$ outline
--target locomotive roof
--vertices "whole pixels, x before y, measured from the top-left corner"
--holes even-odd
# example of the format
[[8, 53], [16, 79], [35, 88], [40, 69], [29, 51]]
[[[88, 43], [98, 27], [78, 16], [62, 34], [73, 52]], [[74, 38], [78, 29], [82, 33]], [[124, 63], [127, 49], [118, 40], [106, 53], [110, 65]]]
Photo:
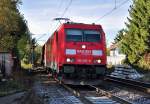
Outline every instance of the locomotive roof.
[[99, 25], [94, 23], [90, 24], [81, 23], [71, 22], [67, 22], [65, 23], [64, 22], [64, 26], [66, 23], [68, 26], [68, 24], [72, 25], [70, 24], [75, 25], [75, 24], [78, 25]]
[[71, 26], [76, 27], [80, 26], [78, 27], [82, 26], [95, 27], [101, 27], [101, 25], [99, 24], [93, 24], [95, 23], [91, 24], [80, 23], [70, 22], [66, 22], [68, 23], [64, 23], [59, 26], [56, 30], [59, 31], [59, 29], [63, 28], [61, 27], [70, 28], [67, 26], [73, 27]]
[[[72, 22], [68, 22], [61, 24], [54, 32], [55, 34], [55, 32], [60, 30], [62, 27], [69, 26], [76, 26], [74, 25], [82, 26], [80, 25], [88, 26], [92, 26], [96, 27], [94, 26], [99, 27], [99, 26], [102, 27], [100, 26], [102, 25], [93, 23], [91, 24], [80, 23]], [[45, 42], [47, 43], [49, 39]]]

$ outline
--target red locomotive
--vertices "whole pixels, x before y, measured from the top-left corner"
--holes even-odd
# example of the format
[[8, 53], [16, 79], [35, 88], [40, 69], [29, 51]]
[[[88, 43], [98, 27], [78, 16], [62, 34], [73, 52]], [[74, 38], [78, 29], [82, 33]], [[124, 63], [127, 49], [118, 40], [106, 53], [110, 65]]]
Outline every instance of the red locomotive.
[[98, 84], [100, 80], [101, 77], [105, 74], [106, 66], [106, 53], [105, 34], [101, 25], [90, 24], [72, 23], [64, 23], [59, 27], [47, 41], [44, 45], [43, 48], [43, 60], [44, 66], [45, 66], [51, 70], [54, 76], [65, 83], [70, 84]]

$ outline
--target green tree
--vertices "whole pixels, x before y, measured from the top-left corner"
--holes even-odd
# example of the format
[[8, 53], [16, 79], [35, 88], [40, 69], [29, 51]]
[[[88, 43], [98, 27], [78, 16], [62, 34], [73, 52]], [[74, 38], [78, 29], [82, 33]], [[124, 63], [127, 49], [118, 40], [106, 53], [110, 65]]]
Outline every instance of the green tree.
[[23, 16], [23, 15], [20, 14], [18, 7], [21, 3], [21, 1], [19, 0], [1, 0], [0, 3], [0, 51], [8, 51], [12, 52], [13, 56], [18, 57], [16, 58], [18, 59], [14, 60], [15, 64], [20, 63], [19, 60], [23, 58], [29, 51], [28, 47], [30, 38], [29, 33], [30, 33], [26, 24], [26, 22]]
[[118, 31], [118, 35], [117, 33], [115, 40], [114, 38], [115, 43], [118, 43], [119, 42], [124, 38], [126, 31], [125, 29], [122, 29]]
[[13, 5], [12, 2], [9, 0], [1, 0], [0, 5], [0, 44], [1, 50], [6, 50], [13, 47], [14, 39], [15, 38], [11, 35], [13, 32], [18, 30], [17, 24], [16, 20], [17, 21], [18, 14], [15, 12], [14, 7], [15, 6], [13, 2]]
[[21, 35], [25, 35], [24, 34], [27, 30], [26, 22], [25, 21], [23, 17], [20, 13], [17, 7], [19, 5], [20, 1], [18, 0], [1, 0], [0, 5], [0, 44], [1, 50], [4, 50], [9, 51], [17, 45], [17, 41], [21, 38]]
[[27, 35], [23, 35], [19, 41], [18, 42], [17, 47], [19, 50], [20, 59], [23, 60], [25, 58], [29, 60], [30, 49], [31, 45], [30, 47], [30, 41], [29, 43], [30, 37]]
[[41, 54], [42, 50], [42, 46], [38, 45], [37, 45], [35, 49], [35, 58], [34, 63], [36, 64], [40, 64], [41, 63], [41, 59], [42, 53]]
[[41, 58], [42, 46], [38, 45], [36, 39], [34, 37], [32, 40], [32, 51], [33, 57], [32, 55], [34, 65], [37, 66], [35, 65], [40, 64], [41, 60]]
[[107, 56], [110, 56], [110, 48], [107, 48], [106, 51]]
[[[127, 56], [127, 60], [130, 64], [134, 65], [138, 65], [140, 67], [145, 67], [150, 68], [150, 67], [144, 60], [144, 55], [149, 52], [150, 52], [150, 18], [150, 1], [148, 0], [133, 0], [133, 4], [134, 5], [130, 6], [129, 15], [130, 13], [130, 18], [128, 18], [128, 23], [126, 23], [126, 29], [125, 34], [121, 40], [121, 48], [122, 52], [126, 54]], [[121, 37], [123, 36], [121, 35], [120, 35]]]

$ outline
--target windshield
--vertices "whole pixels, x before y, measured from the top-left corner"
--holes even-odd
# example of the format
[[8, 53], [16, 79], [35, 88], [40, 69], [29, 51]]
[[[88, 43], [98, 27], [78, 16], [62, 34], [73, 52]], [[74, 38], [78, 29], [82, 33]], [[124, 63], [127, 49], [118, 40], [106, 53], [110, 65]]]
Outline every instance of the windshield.
[[83, 35], [81, 30], [77, 30], [69, 29], [66, 31], [66, 40], [69, 41], [82, 41], [82, 35]]
[[71, 29], [67, 29], [66, 32], [66, 41], [68, 41], [81, 42], [81, 41], [84, 42], [99, 42], [100, 40], [100, 32], [95, 30], [83, 30]]
[[84, 33], [84, 41], [89, 42], [99, 42], [100, 40], [100, 33], [98, 31], [92, 30], [85, 30]]

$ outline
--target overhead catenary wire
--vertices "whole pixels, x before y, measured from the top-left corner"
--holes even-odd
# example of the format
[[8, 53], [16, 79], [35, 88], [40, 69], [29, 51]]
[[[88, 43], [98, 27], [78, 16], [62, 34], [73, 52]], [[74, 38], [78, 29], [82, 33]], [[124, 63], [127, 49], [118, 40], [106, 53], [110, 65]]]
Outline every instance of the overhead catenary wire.
[[115, 1], [115, 7], [113, 8], [116, 8], [117, 2], [116, 0]]
[[70, 1], [64, 10], [64, 11], [61, 16], [61, 18], [64, 17], [65, 14], [68, 10], [72, 3], [72, 0], [70, 0]]
[[[70, 0], [68, 4], [65, 8], [63, 12], [60, 17], [62, 18], [66, 13], [71, 5], [72, 4], [72, 0]], [[59, 6], [58, 7], [58, 11], [57, 11], [58, 13], [62, 5], [63, 1], [64, 0], [61, 0]], [[38, 40], [39, 40], [48, 34], [44, 34], [37, 39]], [[55, 30], [58, 26], [59, 22], [54, 26], [55, 27], [51, 30]], [[53, 22], [53, 21], [52, 20], [52, 22]], [[52, 24], [51, 23], [51, 25], [52, 25]], [[51, 26], [50, 25], [50, 27], [51, 27]]]
[[[60, 4], [59, 2], [57, 9], [58, 7], [56, 14], [55, 15], [57, 18], [57, 14], [62, 6], [63, 0], [60, 0]], [[49, 34], [43, 34], [38, 38], [37, 39], [39, 42], [40, 40], [40, 39]], [[52, 27], [53, 21], [52, 22], [50, 25], [50, 27]]]
[[[70, 1], [64, 10], [60, 17], [61, 19], [63, 17], [68, 10], [72, 3], [72, 0], [70, 0]], [[59, 22], [57, 22], [57, 23], [53, 29], [54, 30], [56, 30], [57, 26], [58, 28]]]
[[[125, 4], [129, 1], [131, 0], [126, 0], [121, 3], [118, 5], [117, 6], [117, 1], [115, 0], [115, 7], [105, 14], [96, 20], [95, 20], [94, 24], [95, 23], [99, 21], [105, 17], [111, 14], [111, 13]], [[68, 4], [65, 8], [63, 12], [60, 17], [63, 18], [61, 17], [65, 17], [64, 16], [68, 10], [71, 5], [73, 1], [74, 0], [70, 0]], [[57, 23], [54, 27], [53, 29], [52, 27], [52, 30], [56, 30], [57, 26], [58, 28], [59, 22], [57, 22]], [[64, 0], [61, 0], [60, 4], [59, 4], [58, 10], [60, 10], [59, 8], [60, 8], [63, 2], [62, 1]], [[42, 38], [48, 34], [44, 34], [38, 38], [38, 40]], [[59, 12], [60, 11], [58, 11], [58, 12]]]
[[[61, 14], [60, 18], [63, 18], [66, 13], [71, 5], [72, 4], [72, 0], [70, 0], [70, 1], [64, 10], [65, 11]], [[59, 23], [58, 21], [54, 28], [55, 29], [58, 27]]]
[[129, 1], [131, 0], [126, 0], [121, 3], [117, 6], [116, 4], [116, 0], [115, 1], [115, 7], [105, 14], [93, 22], [95, 23], [99, 21], [105, 17], [109, 15], [114, 11], [119, 8], [125, 4]]
[[63, 4], [63, 0], [60, 0], [60, 2], [57, 9], [55, 17], [57, 17], [58, 13], [59, 15], [59, 11], [60, 11]]
[[[63, 0], [60, 0], [60, 2], [57, 8], [56, 13], [54, 17], [57, 17], [59, 15], [59, 11], [60, 11], [63, 4]], [[50, 25], [50, 27], [52, 27], [54, 20], [53, 19], [51, 20], [52, 22]], [[53, 30], [53, 29], [52, 28], [52, 30]]]
[[38, 40], [45, 36], [48, 34], [41, 34], [41, 36], [35, 40], [40, 41]]

